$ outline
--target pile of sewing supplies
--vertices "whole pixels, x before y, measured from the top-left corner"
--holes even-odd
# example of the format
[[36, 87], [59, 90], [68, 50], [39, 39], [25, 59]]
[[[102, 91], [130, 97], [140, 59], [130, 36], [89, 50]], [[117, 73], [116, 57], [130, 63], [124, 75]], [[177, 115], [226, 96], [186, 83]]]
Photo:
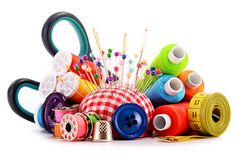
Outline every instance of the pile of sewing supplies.
[[131, 140], [139, 138], [152, 137], [159, 141], [173, 142], [220, 136], [226, 129], [230, 121], [230, 107], [228, 102], [224, 95], [220, 93], [208, 93], [204, 92], [204, 82], [201, 76], [193, 70], [185, 70], [188, 63], [188, 54], [183, 48], [175, 44], [169, 44], [163, 47], [152, 61], [143, 59], [147, 34], [147, 30], [144, 31], [143, 41], [140, 50], [129, 57], [127, 49], [127, 33], [124, 34], [123, 45], [123, 50], [117, 50], [110, 48], [104, 50], [100, 43], [97, 31], [93, 28], [93, 32], [98, 48], [98, 57], [92, 52], [88, 55], [78, 56], [73, 54], [68, 51], [61, 51], [57, 52], [53, 59], [51, 72], [44, 77], [39, 86], [39, 94], [45, 100], [38, 107], [34, 114], [34, 122], [41, 128], [46, 130], [56, 138], [68, 141], [96, 141]]

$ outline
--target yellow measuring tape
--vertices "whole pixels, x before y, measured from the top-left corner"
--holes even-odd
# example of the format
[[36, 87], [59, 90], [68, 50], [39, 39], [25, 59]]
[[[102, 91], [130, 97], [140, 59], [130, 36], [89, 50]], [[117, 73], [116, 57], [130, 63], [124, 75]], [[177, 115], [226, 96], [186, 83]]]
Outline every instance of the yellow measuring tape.
[[230, 107], [228, 102], [224, 95], [220, 93], [207, 94], [205, 93], [197, 93], [191, 100], [189, 106], [188, 114], [189, 120], [189, 124], [192, 130], [193, 130], [203, 135], [214, 136], [220, 136], [226, 129], [227, 128], [230, 121]]
[[[199, 138], [205, 138], [211, 136], [220, 136], [225, 131], [229, 124], [230, 120], [230, 107], [228, 102], [224, 95], [220, 93], [216, 93], [208, 94], [200, 92], [200, 93], [195, 94], [193, 98], [191, 100], [189, 106], [188, 115], [190, 128], [199, 135], [182, 136], [168, 136], [156, 138], [157, 140], [167, 142], [175, 142], [191, 140]], [[198, 136], [200, 135], [204, 135], [202, 136]]]

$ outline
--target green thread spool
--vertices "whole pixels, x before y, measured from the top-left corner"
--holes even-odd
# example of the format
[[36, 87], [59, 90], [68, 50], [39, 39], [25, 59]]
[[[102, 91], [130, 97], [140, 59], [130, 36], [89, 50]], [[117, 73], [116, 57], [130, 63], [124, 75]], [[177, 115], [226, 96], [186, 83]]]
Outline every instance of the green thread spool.
[[[154, 59], [151, 63], [148, 68], [149, 68], [152, 66], [156, 67], [154, 68], [159, 68], [163, 74], [168, 74], [172, 75], [177, 76], [184, 70], [188, 63], [188, 56], [186, 52], [179, 46], [175, 44], [169, 44], [162, 48], [162, 49], [160, 52]], [[152, 86], [155, 82], [157, 80], [158, 76], [156, 76], [148, 87]], [[144, 86], [147, 81], [146, 79], [143, 84]], [[143, 75], [146, 76], [146, 74]]]
[[94, 112], [91, 112], [87, 113], [87, 114], [91, 120], [93, 124], [94, 125], [97, 120], [101, 120], [100, 116], [96, 113]]

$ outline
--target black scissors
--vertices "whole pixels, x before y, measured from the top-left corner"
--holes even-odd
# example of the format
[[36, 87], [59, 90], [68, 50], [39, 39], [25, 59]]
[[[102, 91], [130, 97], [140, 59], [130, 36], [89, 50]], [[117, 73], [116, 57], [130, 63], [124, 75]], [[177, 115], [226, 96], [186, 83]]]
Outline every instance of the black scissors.
[[[78, 18], [72, 14], [67, 12], [57, 12], [49, 17], [44, 24], [42, 31], [42, 40], [45, 47], [51, 56], [54, 56], [59, 50], [54, 43], [52, 38], [52, 34], [53, 30], [57, 23], [63, 20], [69, 22], [72, 26], [77, 34], [80, 44], [80, 51], [79, 56], [87, 55], [90, 61], [91, 61], [91, 57], [88, 55], [92, 52], [90, 46], [90, 45], [86, 31], [84, 27]], [[25, 87], [35, 90], [39, 90], [39, 82], [26, 78], [21, 78], [16, 80], [12, 83], [8, 89], [8, 101], [11, 108], [16, 114], [25, 119], [34, 123], [34, 114], [31, 112], [22, 107], [21, 103], [19, 101], [19, 93], [22, 88]]]

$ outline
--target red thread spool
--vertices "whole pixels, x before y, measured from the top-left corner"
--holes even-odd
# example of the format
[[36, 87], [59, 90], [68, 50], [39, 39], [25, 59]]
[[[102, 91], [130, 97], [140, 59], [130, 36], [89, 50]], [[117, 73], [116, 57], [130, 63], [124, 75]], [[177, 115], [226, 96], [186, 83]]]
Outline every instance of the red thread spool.
[[199, 92], [203, 92], [204, 90], [204, 83], [202, 79], [198, 74], [193, 71], [187, 70], [186, 70], [182, 72], [178, 77], [183, 83], [185, 87], [185, 94], [184, 101], [190, 101], [195, 94]]
[[[71, 71], [80, 76], [80, 74], [87, 74], [86, 73], [85, 70], [79, 69], [79, 71], [74, 68], [75, 63], [80, 69], [84, 63], [87, 67], [91, 67], [92, 69], [91, 74], [99, 73], [100, 72], [96, 72], [96, 65], [92, 62], [87, 60], [83, 62], [83, 64], [80, 63], [79, 64], [80, 58], [80, 56], [77, 56], [69, 52], [61, 51], [59, 51], [54, 57], [53, 64], [52, 62], [52, 67], [54, 74], [58, 75], [56, 76], [61, 76], [65, 74], [66, 72]], [[85, 78], [86, 80], [90, 81], [88, 76], [86, 75]], [[98, 79], [95, 79], [96, 83], [99, 84], [99, 83]]]
[[154, 130], [158, 136], [174, 136], [181, 135], [188, 132], [189, 128], [188, 115], [188, 109], [189, 103], [187, 102], [183, 102], [178, 104], [165, 105], [158, 107], [154, 112], [152, 121]]

